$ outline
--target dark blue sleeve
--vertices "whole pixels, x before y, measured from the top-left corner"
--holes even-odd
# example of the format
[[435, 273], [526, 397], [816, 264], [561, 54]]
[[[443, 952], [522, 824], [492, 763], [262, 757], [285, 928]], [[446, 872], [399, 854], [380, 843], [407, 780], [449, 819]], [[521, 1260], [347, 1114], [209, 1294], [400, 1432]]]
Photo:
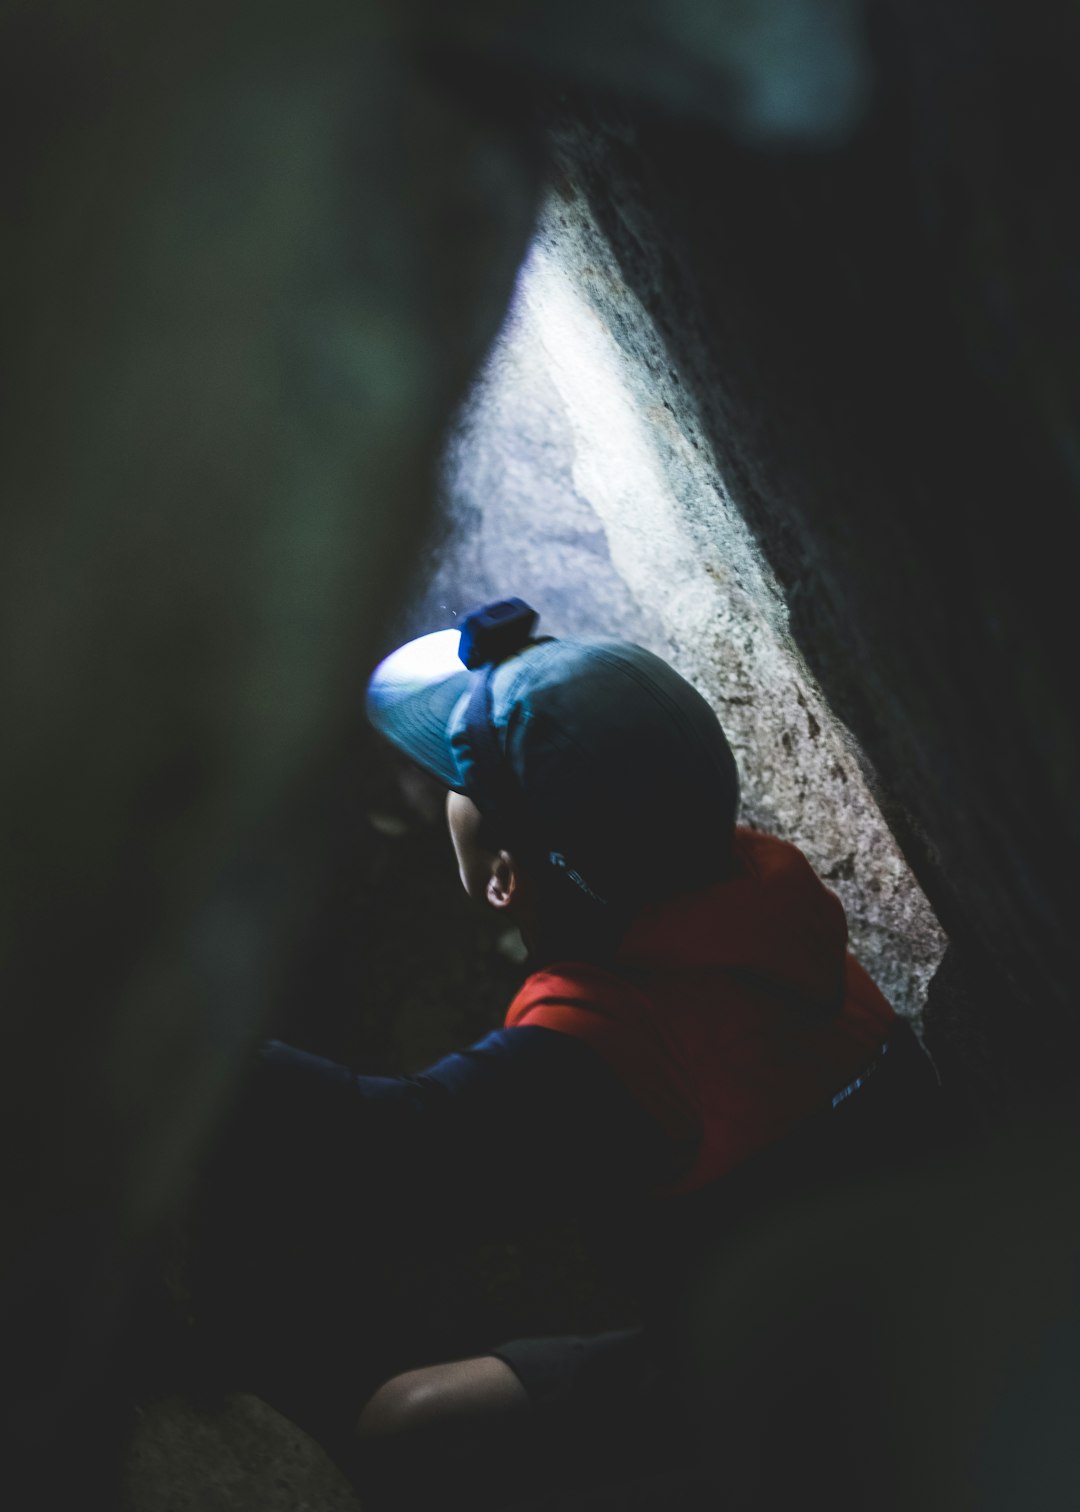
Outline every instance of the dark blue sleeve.
[[316, 1164], [324, 1176], [330, 1168], [342, 1196], [416, 1218], [460, 1219], [496, 1234], [511, 1224], [639, 1197], [672, 1175], [673, 1154], [665, 1137], [590, 1047], [550, 1029], [527, 1026], [498, 1030], [413, 1077], [370, 1077], [273, 1041], [258, 1053], [266, 1113], [296, 1133], [292, 1156]]

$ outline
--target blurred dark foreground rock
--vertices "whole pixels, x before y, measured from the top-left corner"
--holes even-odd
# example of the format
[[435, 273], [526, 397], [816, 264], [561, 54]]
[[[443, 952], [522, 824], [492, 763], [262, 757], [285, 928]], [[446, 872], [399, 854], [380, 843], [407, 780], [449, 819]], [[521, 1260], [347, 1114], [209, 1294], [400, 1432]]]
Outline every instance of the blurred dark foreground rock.
[[4, 1421], [29, 1480], [14, 1502], [57, 1505], [64, 1486], [96, 1481], [95, 1448], [113, 1438], [97, 1410], [110, 1339], [148, 1234], [177, 1204], [233, 1085], [240, 1060], [266, 1021], [294, 942], [333, 865], [334, 819], [378, 628], [427, 509], [445, 420], [496, 329], [532, 222], [536, 174], [528, 135], [430, 82], [378, 6], [289, 11], [283, 8], [145, 14], [139, 7], [6, 6], [3, 17], [8, 291], [2, 573], [4, 1062], [0, 1089], [6, 1158], [0, 1241]]
[[689, 1390], [698, 1422], [702, 1470], [716, 1497], [738, 1512], [770, 1512], [827, 1485], [831, 1505], [846, 1512], [975, 1509], [1002, 1512], [1021, 1507], [1048, 1512], [1078, 1503], [1080, 1479], [1072, 1429], [1080, 1403], [1080, 1219], [1070, 1198], [1080, 1177], [1080, 1143], [1075, 1119], [1033, 1121], [1021, 1137], [999, 1138], [978, 1153], [961, 1148], [917, 1173], [773, 1216], [726, 1255], [704, 1265], [684, 1311]]

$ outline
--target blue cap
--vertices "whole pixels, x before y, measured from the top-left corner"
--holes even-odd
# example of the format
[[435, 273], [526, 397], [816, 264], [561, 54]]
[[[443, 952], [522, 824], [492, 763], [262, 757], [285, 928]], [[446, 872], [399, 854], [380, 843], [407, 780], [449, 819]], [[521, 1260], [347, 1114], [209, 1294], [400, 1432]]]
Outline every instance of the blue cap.
[[475, 670], [461, 664], [461, 631], [445, 630], [408, 642], [379, 664], [368, 687], [367, 710], [371, 723], [408, 756], [452, 789], [465, 793], [504, 830], [506, 847], [522, 846], [600, 903], [620, 903], [685, 890], [727, 858], [738, 804], [738, 778], [735, 760], [713, 709], [696, 689], [659, 657], [627, 641], [546, 638], [526, 641], [502, 659], [477, 668], [474, 634], [466, 630], [466, 648]]

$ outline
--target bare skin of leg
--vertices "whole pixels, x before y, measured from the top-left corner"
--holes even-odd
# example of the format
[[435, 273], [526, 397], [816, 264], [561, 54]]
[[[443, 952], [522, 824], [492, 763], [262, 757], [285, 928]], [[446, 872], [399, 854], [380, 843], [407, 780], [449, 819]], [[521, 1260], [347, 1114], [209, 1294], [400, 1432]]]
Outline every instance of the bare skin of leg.
[[533, 1424], [531, 1404], [522, 1384], [506, 1364], [490, 1355], [408, 1371], [390, 1379], [375, 1392], [359, 1415], [354, 1442], [357, 1456], [354, 1473], [367, 1506], [386, 1512], [412, 1512], [418, 1507], [450, 1503], [470, 1506], [480, 1511], [506, 1505], [507, 1488], [513, 1477], [507, 1466], [527, 1440]]
[[356, 1433], [361, 1442], [384, 1441], [443, 1429], [455, 1434], [496, 1419], [525, 1418], [531, 1411], [528, 1395], [510, 1367], [496, 1357], [482, 1356], [405, 1372], [384, 1383], [369, 1400], [358, 1417]]

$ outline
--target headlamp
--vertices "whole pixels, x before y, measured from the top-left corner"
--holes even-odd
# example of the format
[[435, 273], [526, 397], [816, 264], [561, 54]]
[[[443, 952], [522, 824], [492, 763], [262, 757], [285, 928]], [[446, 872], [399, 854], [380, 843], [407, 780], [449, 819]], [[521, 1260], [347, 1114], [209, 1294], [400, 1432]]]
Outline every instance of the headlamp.
[[470, 670], [496, 664], [513, 655], [529, 642], [539, 617], [536, 611], [518, 597], [487, 604], [467, 615], [462, 623], [458, 655], [461, 662]]

